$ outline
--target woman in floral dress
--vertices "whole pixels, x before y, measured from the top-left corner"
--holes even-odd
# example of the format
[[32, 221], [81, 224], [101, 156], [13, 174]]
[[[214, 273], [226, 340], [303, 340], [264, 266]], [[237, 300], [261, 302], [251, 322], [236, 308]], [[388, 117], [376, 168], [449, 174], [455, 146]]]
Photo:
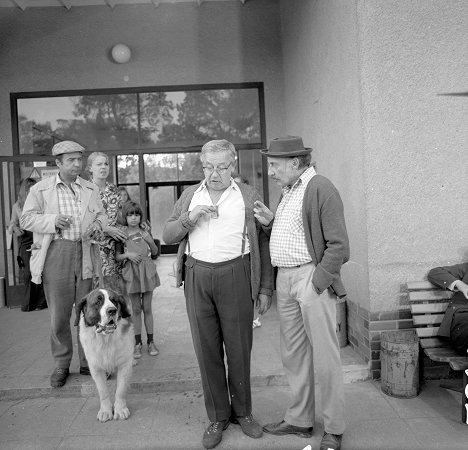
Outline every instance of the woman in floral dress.
[[120, 207], [120, 194], [118, 188], [113, 184], [107, 182], [109, 171], [109, 158], [105, 153], [99, 152], [93, 152], [88, 157], [86, 168], [90, 175], [90, 180], [99, 187], [102, 202], [108, 218], [108, 227], [104, 230], [104, 234], [99, 240], [99, 249], [101, 262], [102, 274], [112, 287], [118, 287], [122, 290], [123, 285], [120, 274], [121, 270], [120, 266], [115, 257], [115, 247], [116, 241], [126, 242], [126, 234], [117, 223], [117, 219]]

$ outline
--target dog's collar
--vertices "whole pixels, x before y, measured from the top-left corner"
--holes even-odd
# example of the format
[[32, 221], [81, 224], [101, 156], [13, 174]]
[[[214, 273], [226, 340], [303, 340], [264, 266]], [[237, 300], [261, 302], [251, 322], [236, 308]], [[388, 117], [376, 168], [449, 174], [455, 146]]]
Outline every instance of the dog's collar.
[[96, 333], [101, 334], [101, 333], [108, 334], [112, 334], [115, 330], [117, 328], [117, 324], [115, 323], [111, 325], [106, 325], [104, 326], [99, 324], [95, 325], [96, 331]]

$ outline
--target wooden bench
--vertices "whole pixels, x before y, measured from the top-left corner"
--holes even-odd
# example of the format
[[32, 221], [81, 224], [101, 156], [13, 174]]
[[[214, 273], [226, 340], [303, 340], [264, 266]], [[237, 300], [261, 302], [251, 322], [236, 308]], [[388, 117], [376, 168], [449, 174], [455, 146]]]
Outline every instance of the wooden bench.
[[420, 345], [424, 352], [432, 361], [448, 363], [454, 371], [463, 371], [462, 398], [462, 422], [468, 425], [468, 357], [460, 356], [450, 345], [450, 343], [437, 337], [437, 333], [452, 294], [452, 292], [440, 288], [427, 281], [407, 282], [407, 287], [413, 322], [415, 329], [420, 341]]

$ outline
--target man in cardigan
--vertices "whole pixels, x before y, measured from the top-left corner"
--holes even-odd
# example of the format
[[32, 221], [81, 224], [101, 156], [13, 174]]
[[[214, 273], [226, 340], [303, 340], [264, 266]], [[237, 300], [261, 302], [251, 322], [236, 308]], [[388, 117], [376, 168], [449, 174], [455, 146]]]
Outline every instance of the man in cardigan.
[[324, 427], [320, 450], [340, 449], [342, 435], [345, 429], [344, 414], [344, 389], [339, 344], [336, 332], [336, 298], [346, 295], [340, 276], [341, 265], [349, 259], [349, 245], [340, 195], [334, 185], [326, 178], [317, 174], [311, 163], [311, 148], [305, 148], [300, 137], [289, 136], [272, 140], [269, 149], [261, 152], [268, 157], [268, 175], [283, 188], [282, 196], [275, 215], [259, 201], [254, 209], [256, 218], [264, 225], [271, 227], [270, 250], [273, 266], [279, 268], [276, 283], [278, 308], [280, 323], [281, 353], [283, 364], [292, 392], [293, 399], [281, 422], [265, 425], [263, 431], [277, 435], [298, 435], [304, 437], [311, 437], [315, 418], [315, 401], [314, 384], [316, 380], [321, 391]]
[[435, 285], [455, 292], [449, 303], [438, 331], [437, 335], [450, 340], [452, 345], [460, 355], [467, 356], [468, 344], [468, 262], [454, 265], [432, 268], [428, 274], [428, 280]]
[[[273, 285], [273, 272], [270, 260], [268, 238], [260, 223], [255, 220], [253, 210], [254, 202], [260, 199], [258, 193], [248, 185], [234, 182], [231, 175], [235, 167], [236, 153], [234, 145], [225, 140], [215, 140], [207, 143], [202, 147], [201, 156], [205, 178], [200, 184], [187, 188], [176, 203], [172, 214], [164, 228], [163, 239], [166, 244], [179, 243], [177, 262], [177, 280], [179, 286], [184, 281], [186, 304], [194, 346], [200, 369], [206, 409], [211, 423], [205, 431], [202, 442], [205, 448], [213, 448], [221, 442], [223, 430], [232, 422], [239, 423], [244, 433], [254, 439], [262, 436], [262, 428], [252, 417], [250, 378], [250, 359], [252, 344], [252, 325], [254, 304], [255, 300], [261, 314], [270, 308]], [[228, 370], [227, 383], [224, 359], [224, 348], [226, 353]]]

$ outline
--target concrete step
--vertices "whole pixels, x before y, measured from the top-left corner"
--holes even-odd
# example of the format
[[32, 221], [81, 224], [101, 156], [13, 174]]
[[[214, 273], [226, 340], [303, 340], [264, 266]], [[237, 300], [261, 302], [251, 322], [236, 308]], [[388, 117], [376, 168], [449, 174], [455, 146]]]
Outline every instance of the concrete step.
[[[49, 375], [36, 375], [6, 376], [0, 377], [0, 400], [15, 400], [29, 398], [54, 397], [91, 397], [97, 395], [94, 383], [90, 376], [83, 376], [78, 373], [78, 367], [72, 367], [70, 375], [64, 387], [57, 389], [50, 388]], [[140, 361], [134, 369], [132, 380], [128, 393], [183, 392], [188, 391], [201, 390], [201, 382], [197, 365], [181, 367], [175, 370], [161, 368], [159, 372], [151, 363], [155, 360], [147, 358], [147, 361]], [[370, 373], [368, 365], [363, 362], [349, 345], [341, 349], [343, 367], [344, 383], [351, 383], [370, 379]], [[281, 371], [273, 370], [271, 374], [261, 373], [253, 369], [251, 377], [251, 387], [276, 386], [287, 386], [288, 382], [281, 367]], [[116, 378], [114, 374], [108, 381], [111, 390], [115, 390], [116, 384]]]

